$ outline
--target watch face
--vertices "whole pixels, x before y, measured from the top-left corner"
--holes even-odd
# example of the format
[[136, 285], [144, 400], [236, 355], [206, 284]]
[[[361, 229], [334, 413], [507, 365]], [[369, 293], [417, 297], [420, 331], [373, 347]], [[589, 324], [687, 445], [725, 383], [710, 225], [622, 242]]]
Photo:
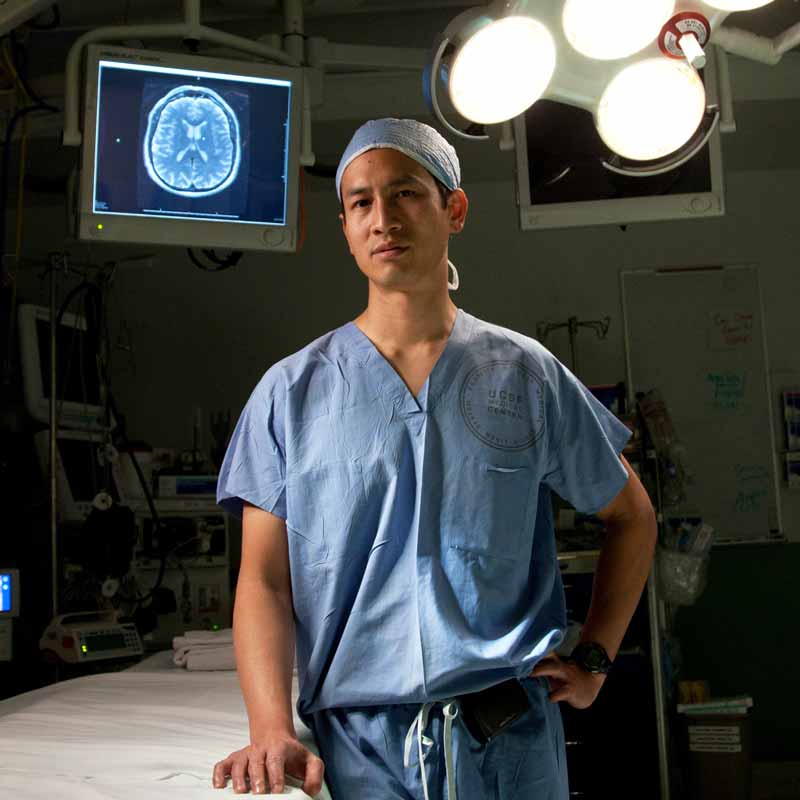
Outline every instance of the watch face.
[[593, 673], [607, 673], [612, 663], [608, 657], [605, 651], [601, 646], [594, 643], [583, 643], [578, 645], [573, 653], [573, 658], [586, 670]]
[[599, 669], [603, 667], [605, 659], [600, 651], [594, 648], [592, 648], [585, 653], [585, 658], [587, 666], [594, 669]]

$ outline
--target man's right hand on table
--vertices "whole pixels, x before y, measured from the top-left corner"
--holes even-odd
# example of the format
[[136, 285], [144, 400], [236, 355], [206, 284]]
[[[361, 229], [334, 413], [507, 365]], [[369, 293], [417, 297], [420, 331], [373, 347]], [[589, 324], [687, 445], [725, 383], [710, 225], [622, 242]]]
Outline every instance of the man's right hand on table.
[[212, 779], [214, 788], [225, 788], [229, 776], [232, 781], [234, 792], [243, 793], [250, 791], [255, 794], [280, 793], [284, 790], [286, 774], [303, 782], [302, 789], [308, 795], [314, 798], [322, 789], [324, 766], [322, 760], [311, 752], [293, 736], [285, 734], [270, 737], [234, 752], [214, 766]]

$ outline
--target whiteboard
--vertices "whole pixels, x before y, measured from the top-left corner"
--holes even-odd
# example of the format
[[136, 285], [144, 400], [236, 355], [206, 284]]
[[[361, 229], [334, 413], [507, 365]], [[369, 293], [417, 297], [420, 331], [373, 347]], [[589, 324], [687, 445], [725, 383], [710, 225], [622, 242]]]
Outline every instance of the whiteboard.
[[700, 516], [716, 530], [716, 543], [782, 541], [776, 455], [773, 440], [772, 407], [768, 376], [764, 323], [757, 268], [752, 266], [626, 271], [621, 276], [629, 396], [655, 388], [660, 391], [685, 452], [685, 461], [693, 480], [686, 488], [686, 503], [664, 509], [665, 516]]

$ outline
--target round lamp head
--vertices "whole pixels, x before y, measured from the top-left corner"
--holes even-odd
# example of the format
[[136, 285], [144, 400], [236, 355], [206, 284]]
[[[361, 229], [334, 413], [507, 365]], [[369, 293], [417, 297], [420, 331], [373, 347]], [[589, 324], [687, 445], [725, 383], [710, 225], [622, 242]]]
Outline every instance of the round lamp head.
[[566, 0], [562, 16], [563, 31], [571, 46], [584, 56], [600, 60], [620, 59], [635, 54], [654, 41], [663, 26], [672, 16], [676, 4], [673, 0], [586, 0]]
[[661, 158], [677, 150], [689, 140], [698, 128], [705, 112], [705, 89], [696, 71], [686, 63], [660, 58], [641, 60], [622, 70], [607, 86], [600, 100], [595, 115], [596, 126], [601, 137], [610, 149], [626, 158], [645, 161]]
[[544, 25], [533, 18], [522, 16], [511, 16], [489, 22], [466, 39], [456, 51], [449, 72], [449, 88], [451, 101], [458, 112], [467, 119], [484, 124], [496, 124], [510, 119], [522, 113], [543, 95], [555, 70], [556, 56], [555, 41]]
[[773, 0], [705, 0], [706, 4], [711, 7], [716, 9], [733, 12], [750, 10], [768, 5]]

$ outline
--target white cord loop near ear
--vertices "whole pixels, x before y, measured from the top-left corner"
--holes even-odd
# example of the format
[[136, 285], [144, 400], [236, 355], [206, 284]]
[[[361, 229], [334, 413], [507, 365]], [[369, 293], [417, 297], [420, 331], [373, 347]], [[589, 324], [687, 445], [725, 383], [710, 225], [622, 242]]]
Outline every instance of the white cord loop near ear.
[[452, 280], [448, 280], [448, 288], [450, 291], [454, 291], [458, 289], [460, 285], [460, 281], [459, 274], [455, 266], [452, 261], [448, 260], [448, 266], [451, 271], [452, 269]]

